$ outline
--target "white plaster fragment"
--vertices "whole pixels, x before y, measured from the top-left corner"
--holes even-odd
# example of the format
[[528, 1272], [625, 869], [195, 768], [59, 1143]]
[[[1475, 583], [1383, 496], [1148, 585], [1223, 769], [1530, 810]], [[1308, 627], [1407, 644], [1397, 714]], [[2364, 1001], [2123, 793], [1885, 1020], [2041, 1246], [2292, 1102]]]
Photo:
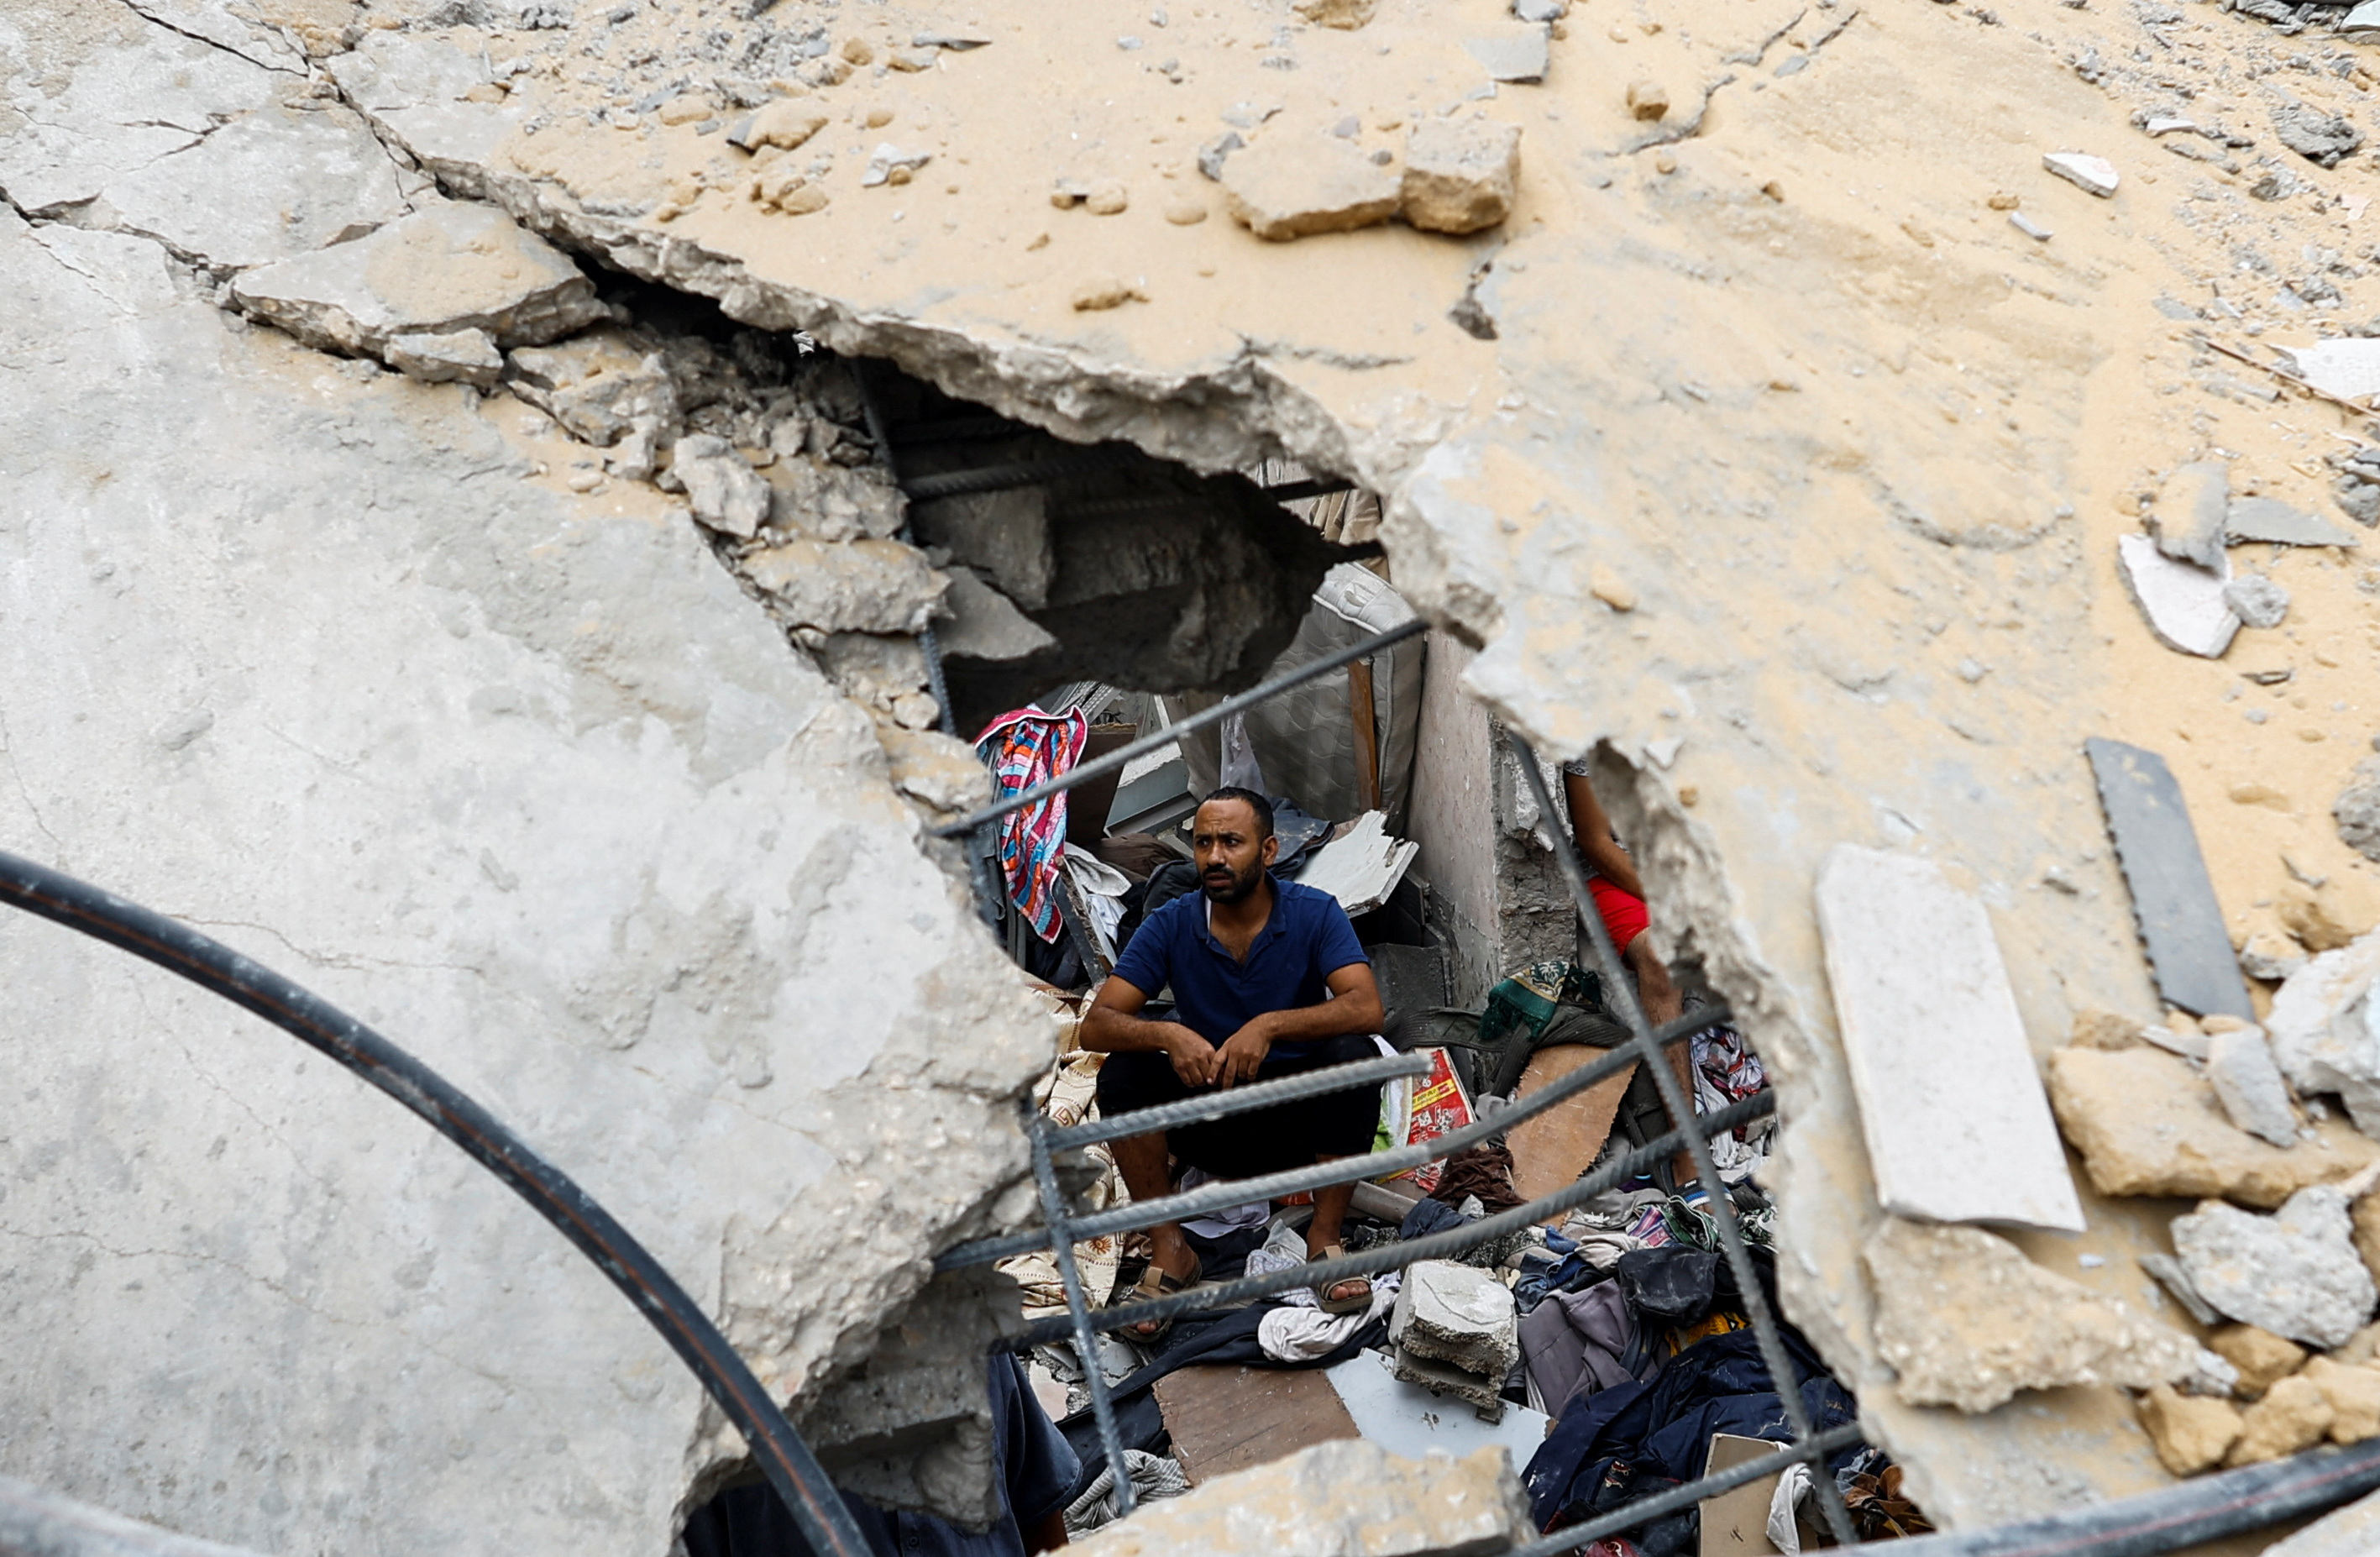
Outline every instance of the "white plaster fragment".
[[1819, 873], [1815, 896], [1827, 970], [1881, 1203], [1898, 1215], [1939, 1222], [1989, 1222], [2081, 1231], [2083, 1220], [1990, 922], [1979, 900], [1950, 886], [1933, 863], [1841, 844], [1828, 853]]
[[2148, 536], [2128, 533], [2118, 540], [2119, 570], [2136, 604], [2159, 641], [2180, 652], [2217, 659], [2227, 651], [2241, 623], [2224, 597], [2224, 575], [2164, 555]]
[[2086, 153], [2062, 152], [2046, 154], [2043, 160], [2045, 167], [2053, 174], [2099, 198], [2111, 198], [2119, 188], [2119, 175], [2113, 164], [2105, 158]]

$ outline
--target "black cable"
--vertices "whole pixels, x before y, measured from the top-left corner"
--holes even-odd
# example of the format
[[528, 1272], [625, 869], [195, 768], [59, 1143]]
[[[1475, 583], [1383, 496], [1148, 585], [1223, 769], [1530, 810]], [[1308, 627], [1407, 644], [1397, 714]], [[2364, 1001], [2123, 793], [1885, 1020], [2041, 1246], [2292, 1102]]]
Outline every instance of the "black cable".
[[324, 1053], [412, 1111], [516, 1192], [612, 1280], [671, 1345], [741, 1433], [809, 1543], [828, 1557], [869, 1557], [869, 1549], [811, 1451], [722, 1334], [661, 1264], [582, 1188], [534, 1151], [479, 1104], [390, 1040], [303, 988], [203, 934], [94, 886], [0, 851], [0, 900], [146, 959], [250, 1011]]

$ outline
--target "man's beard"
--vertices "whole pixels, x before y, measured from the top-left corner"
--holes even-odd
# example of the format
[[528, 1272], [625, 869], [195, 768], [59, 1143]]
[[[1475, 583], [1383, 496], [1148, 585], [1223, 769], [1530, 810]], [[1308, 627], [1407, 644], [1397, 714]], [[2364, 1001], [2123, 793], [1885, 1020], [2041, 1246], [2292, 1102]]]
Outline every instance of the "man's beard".
[[1253, 867], [1244, 875], [1232, 874], [1227, 882], [1220, 882], [1202, 873], [1199, 888], [1210, 902], [1228, 905], [1244, 901], [1255, 892], [1263, 876], [1263, 867]]

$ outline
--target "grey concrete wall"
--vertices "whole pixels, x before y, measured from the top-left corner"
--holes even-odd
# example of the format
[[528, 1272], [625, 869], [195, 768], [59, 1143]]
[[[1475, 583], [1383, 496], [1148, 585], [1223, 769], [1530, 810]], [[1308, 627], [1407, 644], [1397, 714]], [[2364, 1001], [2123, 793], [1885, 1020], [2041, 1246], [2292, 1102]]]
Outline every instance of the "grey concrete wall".
[[1413, 871], [1425, 882], [1434, 912], [1452, 941], [1451, 979], [1456, 1004], [1475, 1004], [1498, 975], [1500, 939], [1496, 931], [1495, 833], [1489, 721], [1485, 709], [1463, 692], [1459, 677], [1474, 652], [1450, 634], [1435, 629], [1427, 637], [1408, 833], [1420, 845]]

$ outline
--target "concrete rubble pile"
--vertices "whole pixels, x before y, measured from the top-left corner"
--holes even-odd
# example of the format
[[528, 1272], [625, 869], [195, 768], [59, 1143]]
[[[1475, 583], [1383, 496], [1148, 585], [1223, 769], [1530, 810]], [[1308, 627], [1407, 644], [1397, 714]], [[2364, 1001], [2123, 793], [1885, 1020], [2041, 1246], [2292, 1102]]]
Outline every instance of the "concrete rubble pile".
[[[1377, 561], [1447, 676], [1418, 690], [1414, 745], [1475, 760], [1477, 824], [1380, 795], [1359, 870], [1484, 907], [1455, 939], [1479, 986], [1571, 950], [1572, 914], [1503, 731], [1586, 766], [1650, 887], [1650, 944], [1727, 1002], [1781, 1120], [1726, 1148], [1774, 1239], [1779, 1303], [1917, 1505], [1949, 1529], [2039, 1515], [2379, 1431], [2380, 773], [2369, 691], [2380, 629], [2380, 249], [2366, 218], [2380, 17], [2370, 5], [1980, 6], [1265, 0], [1252, 7], [840, 6], [819, 0], [36, 0], [0, 12], [0, 842], [216, 935], [411, 1045], [587, 1184], [695, 1293], [855, 1491], [972, 1522], [990, 1509], [981, 1355], [1016, 1326], [1007, 1277], [929, 1275], [937, 1253], [1035, 1216], [1016, 1111], [1067, 1028], [981, 931], [965, 850], [928, 835], [990, 792], [969, 735], [1063, 681], [1192, 699], [1245, 687], [1291, 654], [1348, 557], [1248, 479], [1281, 462], [1378, 493]], [[132, 1517], [253, 1550], [662, 1551], [747, 1451], [628, 1305], [470, 1165], [278, 1034], [109, 950], [13, 915], [0, 921], [10, 1077], [0, 1472]], [[1310, 1449], [1238, 1506], [1222, 1478], [1097, 1539], [1114, 1547], [1491, 1552], [1531, 1523], [1495, 1455], [1406, 1469], [1360, 1442]], [[2082, 750], [2094, 737], [2163, 755], [2193, 823], [2239, 1010], [2168, 1000]], [[1500, 1403], [1526, 1323], [1452, 1306], [1650, 1229], [1627, 1196], [1399, 1294], [1402, 1344], [1347, 1398], [1443, 1364]], [[1890, 892], [1957, 932], [1903, 959], [1833, 880]], [[990, 492], [910, 487], [1001, 461], [1067, 468]], [[1919, 869], [1831, 877], [1847, 848]], [[928, 650], [948, 652], [949, 734]]]

